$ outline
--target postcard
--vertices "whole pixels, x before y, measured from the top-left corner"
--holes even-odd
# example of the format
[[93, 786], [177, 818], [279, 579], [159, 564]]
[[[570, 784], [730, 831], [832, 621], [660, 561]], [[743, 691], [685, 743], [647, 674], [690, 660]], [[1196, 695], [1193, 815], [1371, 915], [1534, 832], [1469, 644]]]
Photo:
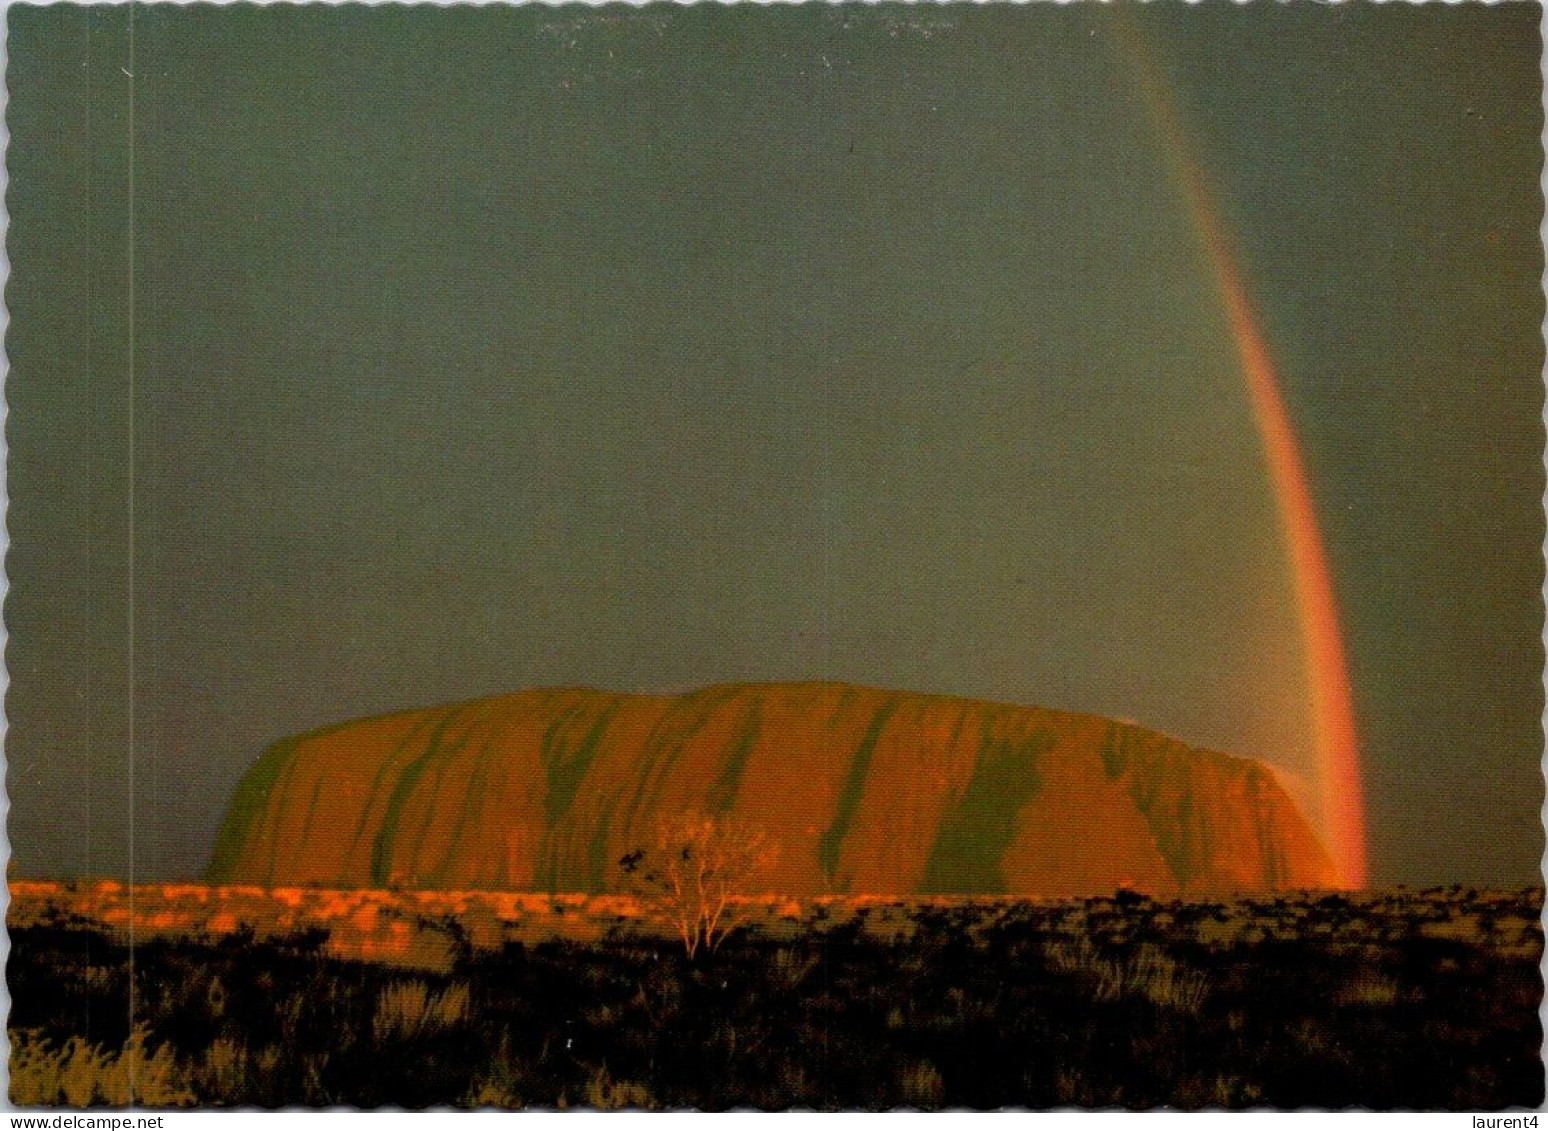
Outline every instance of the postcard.
[[7, 15], [7, 649], [9, 1101], [19, 1108], [976, 1109], [1522, 1109], [1542, 1104], [1544, 352], [1541, 38], [1535, 5], [1054, 5], [12, 5]]

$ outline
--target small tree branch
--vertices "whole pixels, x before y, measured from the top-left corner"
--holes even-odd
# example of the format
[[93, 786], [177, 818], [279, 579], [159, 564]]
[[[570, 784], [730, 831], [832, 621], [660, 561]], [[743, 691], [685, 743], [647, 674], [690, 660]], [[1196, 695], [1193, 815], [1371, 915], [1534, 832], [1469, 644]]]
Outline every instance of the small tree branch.
[[761, 831], [731, 819], [686, 813], [674, 819], [666, 818], [659, 823], [654, 850], [635, 849], [618, 862], [639, 896], [656, 915], [674, 925], [690, 960], [701, 950], [712, 951], [747, 917], [745, 908], [738, 911], [737, 904], [777, 856], [776, 848]]

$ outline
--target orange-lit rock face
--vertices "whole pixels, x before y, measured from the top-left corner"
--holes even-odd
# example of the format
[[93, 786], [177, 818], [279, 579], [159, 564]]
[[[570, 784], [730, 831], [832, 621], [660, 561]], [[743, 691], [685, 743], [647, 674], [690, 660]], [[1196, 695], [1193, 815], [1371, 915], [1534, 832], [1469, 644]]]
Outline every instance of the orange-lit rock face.
[[1269, 772], [1257, 763], [1197, 749], [1130, 725], [1063, 712], [833, 684], [718, 685], [681, 696], [636, 696], [580, 689], [542, 690], [352, 723], [280, 742], [266, 753], [241, 782], [222, 828], [209, 874], [212, 882], [605, 892], [622, 888], [618, 858], [653, 839], [658, 818], [691, 810], [729, 814], [765, 829], [782, 847], [766, 888], [796, 896], [835, 893], [1073, 895], [1109, 893], [1120, 886], [1158, 894], [1335, 886], [1336, 878], [1326, 853]]

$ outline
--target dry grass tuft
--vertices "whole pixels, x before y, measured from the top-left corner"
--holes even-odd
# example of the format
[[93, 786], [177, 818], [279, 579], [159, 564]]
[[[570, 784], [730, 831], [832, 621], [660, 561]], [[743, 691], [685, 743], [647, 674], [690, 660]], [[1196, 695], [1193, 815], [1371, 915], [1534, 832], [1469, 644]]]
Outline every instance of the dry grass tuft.
[[469, 1014], [469, 992], [466, 983], [457, 983], [438, 993], [432, 993], [426, 983], [417, 980], [395, 982], [380, 990], [373, 1025], [373, 1032], [377, 1043], [393, 1040], [409, 1040], [446, 1029], [466, 1021]]
[[121, 1050], [115, 1053], [73, 1036], [57, 1048], [34, 1031], [13, 1032], [10, 1091], [12, 1102], [19, 1106], [126, 1106], [132, 1103], [150, 1107], [185, 1106], [196, 1100], [176, 1064], [170, 1046], [164, 1044], [151, 1051], [147, 1046], [148, 1033], [136, 1028]]
[[1072, 941], [1064, 939], [1049, 943], [1045, 948], [1045, 959], [1054, 971], [1067, 976], [1084, 977], [1092, 983], [1096, 1000], [1112, 1001], [1128, 998], [1142, 998], [1160, 1007], [1191, 1015], [1199, 1012], [1207, 992], [1207, 981], [1204, 975], [1179, 963], [1163, 950], [1150, 944], [1143, 945], [1125, 961], [1110, 959], [1097, 950], [1086, 937]]
[[653, 1101], [647, 1088], [635, 1082], [614, 1080], [605, 1065], [598, 1070], [587, 1084], [585, 1096], [586, 1106], [604, 1111], [632, 1108], [646, 1109], [652, 1107]]
[[1387, 1007], [1396, 1003], [1400, 995], [1400, 986], [1396, 979], [1370, 969], [1365, 969], [1340, 988], [1335, 998], [1339, 1004], [1375, 1007]]
[[935, 1065], [930, 1060], [922, 1060], [913, 1065], [903, 1073], [900, 1083], [904, 1103], [911, 1107], [927, 1109], [940, 1107], [943, 1102], [945, 1094], [944, 1080]]

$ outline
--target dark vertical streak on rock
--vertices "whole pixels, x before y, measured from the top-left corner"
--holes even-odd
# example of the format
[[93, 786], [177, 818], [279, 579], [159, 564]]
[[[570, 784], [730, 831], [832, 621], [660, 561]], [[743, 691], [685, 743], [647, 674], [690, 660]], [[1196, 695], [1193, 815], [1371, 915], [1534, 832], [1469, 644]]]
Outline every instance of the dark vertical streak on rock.
[[1129, 765], [1138, 744], [1138, 735], [1133, 729], [1115, 723], [1109, 725], [1100, 747], [1100, 754], [1105, 775], [1109, 781], [1116, 780]]
[[761, 732], [761, 713], [758, 701], [754, 700], [749, 706], [740, 729], [728, 752], [719, 773], [707, 792], [705, 806], [707, 813], [715, 815], [725, 814], [733, 807], [748, 760]]
[[588, 882], [584, 890], [591, 894], [608, 891], [607, 874], [612, 863], [608, 849], [609, 835], [616, 803], [609, 803], [602, 807], [597, 824], [593, 829], [587, 845], [587, 866]]
[[321, 796], [325, 778], [319, 775], [313, 787], [296, 845], [297, 851], [304, 851], [304, 846], [311, 843], [311, 831], [318, 802]]
[[456, 824], [448, 838], [446, 850], [434, 871], [434, 877], [437, 883], [444, 885], [456, 856], [471, 810], [484, 801], [495, 738], [499, 732], [497, 727], [491, 727], [491, 734], [484, 744], [477, 759], [459, 808]]
[[1267, 887], [1277, 890], [1283, 886], [1287, 870], [1282, 844], [1275, 834], [1273, 807], [1270, 798], [1271, 780], [1265, 772], [1254, 769], [1247, 772], [1247, 789], [1258, 847], [1258, 858]]
[[370, 869], [371, 882], [379, 886], [390, 884], [394, 878], [387, 874], [388, 857], [403, 806], [429, 761], [438, 751], [441, 739], [458, 713], [454, 709], [443, 713], [434, 729], [426, 740], [423, 751], [407, 765], [397, 777], [380, 825], [373, 840]]
[[1020, 810], [1041, 788], [1042, 776], [1037, 765], [1040, 758], [1057, 744], [1053, 731], [1041, 728], [1018, 738], [996, 738], [986, 726], [971, 778], [957, 807], [944, 815], [926, 865], [922, 886], [925, 893], [1002, 894], [1007, 888], [1001, 860], [1013, 839]]
[[[414, 836], [415, 884], [422, 879], [418, 866], [423, 844], [429, 835], [447, 766], [472, 740], [479, 724], [488, 718], [491, 710], [487, 704], [471, 704], [459, 713], [458, 717], [463, 724], [461, 735], [456, 741], [438, 744], [437, 750], [425, 752], [426, 769], [433, 763], [435, 767], [435, 774], [419, 828]], [[466, 800], [470, 791], [464, 790], [463, 795]]]
[[546, 865], [545, 885], [551, 892], [560, 890], [561, 845], [556, 834], [558, 825], [572, 810], [579, 788], [599, 751], [604, 734], [622, 705], [622, 697], [614, 697], [603, 706], [578, 744], [571, 748], [566, 740], [569, 724], [585, 715], [583, 708], [568, 709], [545, 735], [539, 755], [546, 782], [544, 802], [546, 846], [540, 855]]
[[1200, 809], [1201, 783], [1208, 783], [1205, 792], [1219, 795], [1230, 780], [1244, 773], [1244, 764], [1227, 756], [1201, 751], [1194, 751], [1165, 739], [1159, 739], [1140, 757], [1132, 759], [1126, 770], [1129, 794], [1151, 830], [1157, 849], [1181, 888], [1186, 889], [1207, 872], [1216, 840], [1223, 835], [1208, 808]]
[[[689, 739], [703, 728], [721, 705], [736, 696], [741, 689], [737, 684], [709, 688], [693, 693], [671, 704], [664, 710], [645, 743], [643, 765], [636, 780], [636, 787], [628, 807], [625, 827], [633, 829], [641, 812], [653, 812], [663, 782]], [[679, 721], [686, 717], [690, 720], [686, 726]]]
[[[429, 712], [409, 727], [402, 739], [395, 743], [377, 767], [360, 809], [358, 818], [345, 853], [345, 858], [351, 857], [369, 832], [367, 824], [374, 800], [384, 786], [388, 773], [396, 767], [400, 755], [410, 749], [419, 736], [427, 731], [433, 732], [440, 727], [455, 713], [456, 707]], [[373, 843], [372, 861], [375, 857], [375, 847]]]
[[545, 775], [544, 809], [546, 822], [550, 827], [558, 822], [572, 807], [581, 782], [598, 752], [602, 736], [618, 710], [619, 704], [613, 701], [602, 708], [579, 743], [571, 749], [567, 740], [570, 724], [585, 714], [581, 708], [568, 709], [545, 733], [540, 752], [540, 762]]
[[865, 783], [878, 740], [888, 720], [899, 704], [899, 698], [892, 698], [885, 702], [877, 711], [851, 758], [845, 781], [836, 804], [833, 821], [819, 838], [817, 846], [818, 863], [830, 883], [836, 882], [836, 872], [844, 839], [857, 814]]

